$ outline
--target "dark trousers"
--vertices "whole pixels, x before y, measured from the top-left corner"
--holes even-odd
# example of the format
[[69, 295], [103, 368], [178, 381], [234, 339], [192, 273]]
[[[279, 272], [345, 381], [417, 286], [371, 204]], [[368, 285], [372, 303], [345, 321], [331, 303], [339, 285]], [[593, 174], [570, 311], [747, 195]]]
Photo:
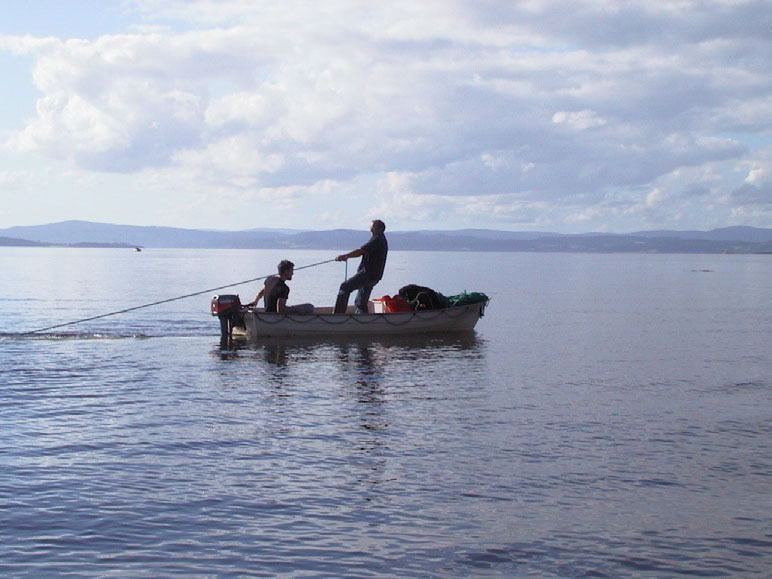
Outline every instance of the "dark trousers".
[[364, 272], [359, 272], [341, 284], [334, 309], [335, 313], [344, 313], [347, 307], [350, 294], [357, 289], [357, 295], [355, 299], [355, 305], [358, 311], [367, 312], [367, 304], [373, 288], [379, 280], [374, 280]]

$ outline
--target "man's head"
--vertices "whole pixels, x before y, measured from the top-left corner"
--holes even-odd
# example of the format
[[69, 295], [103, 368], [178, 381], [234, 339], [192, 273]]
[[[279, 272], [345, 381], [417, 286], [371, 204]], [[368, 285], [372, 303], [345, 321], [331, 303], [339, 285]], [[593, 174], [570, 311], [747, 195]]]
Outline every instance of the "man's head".
[[291, 279], [294, 271], [294, 263], [288, 260], [282, 260], [278, 265], [278, 275], [284, 279]]
[[383, 221], [377, 219], [372, 221], [370, 230], [373, 235], [377, 235], [385, 231], [385, 225]]

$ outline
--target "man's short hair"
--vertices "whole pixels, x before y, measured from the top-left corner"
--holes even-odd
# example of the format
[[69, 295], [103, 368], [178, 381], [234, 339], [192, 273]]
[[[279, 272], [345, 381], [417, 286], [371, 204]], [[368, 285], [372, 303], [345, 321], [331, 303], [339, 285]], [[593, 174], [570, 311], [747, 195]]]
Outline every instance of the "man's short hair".
[[374, 219], [372, 223], [382, 232], [385, 231], [386, 226], [385, 225], [383, 221], [378, 219]]
[[282, 274], [290, 270], [294, 269], [294, 263], [288, 260], [282, 260], [278, 265], [278, 274]]

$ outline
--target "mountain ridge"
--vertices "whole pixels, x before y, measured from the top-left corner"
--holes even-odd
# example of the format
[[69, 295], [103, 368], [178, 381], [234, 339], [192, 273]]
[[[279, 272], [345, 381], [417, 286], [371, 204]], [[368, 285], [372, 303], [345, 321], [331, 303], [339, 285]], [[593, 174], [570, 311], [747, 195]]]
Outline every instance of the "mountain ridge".
[[[772, 229], [743, 226], [733, 226], [704, 231], [657, 230], [628, 233], [600, 233], [562, 234], [551, 232], [528, 232], [487, 229], [387, 231], [391, 248], [395, 250], [472, 251], [640, 252], [680, 253], [772, 253]], [[33, 226], [17, 226], [0, 230], [0, 245], [44, 245], [167, 248], [263, 249], [317, 249], [342, 250], [361, 245], [368, 235], [367, 231], [344, 229], [320, 230], [300, 230], [260, 228], [236, 231], [179, 228], [162, 226], [136, 226], [72, 220]]]

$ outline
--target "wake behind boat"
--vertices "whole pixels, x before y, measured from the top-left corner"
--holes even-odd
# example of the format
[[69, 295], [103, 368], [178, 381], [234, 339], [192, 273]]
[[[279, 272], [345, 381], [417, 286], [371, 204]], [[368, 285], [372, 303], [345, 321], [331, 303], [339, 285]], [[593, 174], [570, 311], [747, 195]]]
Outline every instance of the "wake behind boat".
[[430, 333], [465, 332], [471, 331], [483, 315], [489, 299], [485, 294], [463, 294], [445, 299], [434, 307], [425, 307], [418, 301], [401, 303], [387, 296], [370, 302], [367, 313], [356, 313], [354, 307], [349, 307], [345, 313], [333, 313], [334, 307], [315, 308], [311, 314], [279, 313], [267, 313], [263, 308], [243, 307], [237, 295], [217, 295], [212, 298], [211, 314], [220, 318], [222, 340], [228, 339], [233, 335], [242, 335], [252, 342], [264, 337], [303, 336], [358, 336], [406, 335]]

